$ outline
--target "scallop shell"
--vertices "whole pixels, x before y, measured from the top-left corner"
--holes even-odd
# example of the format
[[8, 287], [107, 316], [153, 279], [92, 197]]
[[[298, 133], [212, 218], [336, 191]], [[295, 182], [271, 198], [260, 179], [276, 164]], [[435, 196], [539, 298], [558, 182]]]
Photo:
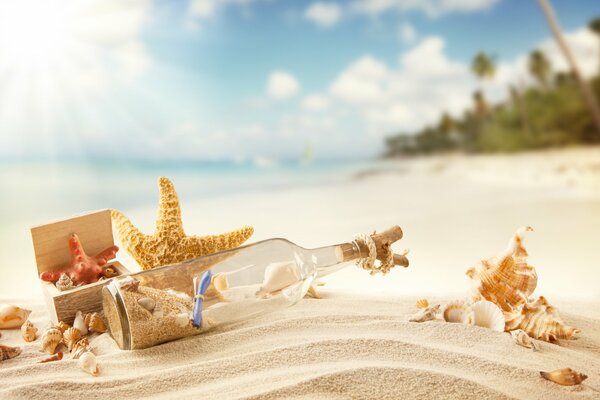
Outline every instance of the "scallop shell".
[[283, 289], [299, 281], [300, 277], [298, 275], [297, 269], [295, 264], [290, 262], [280, 262], [276, 263], [271, 263], [266, 267], [263, 282], [260, 289], [257, 293], [257, 296], [262, 297], [266, 296]]
[[83, 337], [80, 339], [75, 343], [71, 352], [71, 358], [74, 359], [78, 359], [84, 353], [89, 351], [91, 353], [92, 349], [87, 338]]
[[62, 321], [60, 321], [56, 327], [58, 329], [63, 333], [71, 326]]
[[471, 293], [473, 302], [483, 299], [488, 300], [499, 306], [504, 311], [511, 311], [518, 308], [527, 302], [529, 297], [535, 289], [537, 284], [537, 275], [535, 269], [526, 262], [528, 254], [522, 242], [524, 232], [533, 230], [530, 226], [518, 229], [512, 238], [506, 251], [499, 256], [487, 260], [483, 260], [466, 272], [467, 276], [471, 279]]
[[0, 345], [0, 361], [2, 361], [14, 358], [21, 354], [22, 350], [21, 348], [17, 347], [13, 347], [2, 345]]
[[78, 328], [72, 327], [68, 329], [63, 333], [63, 341], [69, 350], [70, 351], [72, 350], [75, 344], [82, 336], [81, 332]]
[[509, 332], [511, 336], [512, 337], [514, 342], [519, 345], [533, 350], [534, 351], [538, 351], [537, 346], [527, 334], [526, 332], [520, 329]]
[[578, 372], [569, 368], [564, 368], [548, 372], [540, 371], [540, 375], [544, 378], [558, 384], [566, 386], [570, 386], [579, 384], [589, 377], [586, 375]]
[[483, 300], [474, 303], [471, 306], [474, 316], [474, 325], [500, 332], [504, 332], [505, 324], [504, 316], [501, 309], [493, 303], [488, 301]]
[[443, 317], [446, 322], [467, 324], [472, 326], [474, 322], [474, 313], [471, 307], [466, 303], [462, 301], [454, 301], [447, 304], [443, 311]]
[[416, 307], [419, 309], [421, 309], [429, 307], [429, 303], [427, 299], [425, 298], [421, 298], [416, 301]]
[[75, 319], [73, 323], [73, 327], [78, 328], [82, 335], [86, 335], [88, 333], [88, 329], [81, 311], [77, 311]]
[[96, 312], [92, 313], [85, 314], [84, 321], [90, 333], [91, 332], [104, 333], [107, 329], [106, 325], [100, 314]]
[[150, 312], [153, 312], [155, 308], [156, 304], [155, 300], [151, 298], [145, 297], [138, 299], [138, 304], [142, 307]]
[[28, 320], [21, 326], [21, 330], [23, 338], [26, 342], [31, 342], [35, 341], [37, 337], [37, 333], [38, 329]]
[[20, 328], [27, 319], [31, 312], [30, 310], [23, 309], [14, 305], [2, 304], [0, 307], [0, 329], [16, 329]]
[[559, 315], [557, 309], [549, 304], [545, 297], [541, 296], [535, 301], [524, 305], [522, 309], [504, 313], [506, 322], [506, 331], [511, 331], [517, 329], [521, 329], [533, 338], [550, 342], [560, 339], [570, 339], [576, 334], [580, 332], [579, 329], [565, 325]]
[[420, 310], [409, 318], [409, 322], [425, 322], [431, 320], [435, 320], [440, 308], [440, 305], [436, 305], [434, 306], [425, 308]]
[[98, 376], [100, 372], [97, 363], [96, 357], [93, 353], [88, 351], [82, 354], [79, 358], [78, 364], [82, 370], [94, 376]]
[[63, 273], [55, 284], [56, 288], [61, 291], [65, 291], [74, 288], [74, 286], [73, 282], [69, 276]]
[[42, 351], [43, 351], [49, 354], [54, 354], [59, 344], [61, 343], [63, 336], [60, 330], [56, 328], [48, 328], [42, 336]]

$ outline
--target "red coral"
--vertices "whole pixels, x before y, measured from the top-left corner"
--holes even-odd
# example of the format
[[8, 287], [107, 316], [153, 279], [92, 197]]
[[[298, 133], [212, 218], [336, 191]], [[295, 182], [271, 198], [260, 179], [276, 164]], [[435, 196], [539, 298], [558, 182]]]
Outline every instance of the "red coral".
[[88, 256], [85, 252], [77, 235], [73, 233], [69, 239], [69, 251], [71, 255], [71, 260], [68, 266], [62, 269], [53, 271], [46, 271], [39, 276], [44, 281], [56, 283], [62, 274], [66, 274], [72, 281], [74, 285], [87, 284], [97, 282], [103, 275], [103, 271], [102, 266], [106, 265], [108, 261], [114, 258], [118, 250], [118, 246], [112, 246], [106, 249], [94, 256]]

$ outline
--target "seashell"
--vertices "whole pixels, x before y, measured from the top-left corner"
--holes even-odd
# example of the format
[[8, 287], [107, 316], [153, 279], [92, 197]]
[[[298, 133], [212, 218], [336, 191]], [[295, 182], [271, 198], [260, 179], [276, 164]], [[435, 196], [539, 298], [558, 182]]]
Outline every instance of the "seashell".
[[22, 350], [21, 348], [17, 347], [13, 347], [2, 345], [0, 345], [0, 361], [2, 361], [14, 358], [21, 354]]
[[548, 372], [540, 371], [540, 375], [544, 378], [551, 381], [561, 385], [568, 386], [576, 385], [582, 382], [587, 379], [587, 375], [580, 373], [569, 368], [564, 368]]
[[108, 266], [103, 267], [103, 277], [107, 279], [110, 278], [120, 275], [117, 269], [114, 266], [110, 265]]
[[56, 327], [58, 329], [63, 333], [71, 326], [62, 321], [60, 321]]
[[31, 311], [12, 305], [4, 304], [0, 306], [0, 329], [16, 329], [20, 328], [27, 319]]
[[123, 290], [133, 292], [137, 292], [139, 287], [140, 281], [136, 279], [129, 277], [125, 277], [120, 283], [120, 288]]
[[42, 351], [43, 351], [49, 354], [54, 354], [56, 351], [56, 349], [61, 342], [63, 337], [62, 333], [56, 328], [48, 328], [42, 336]]
[[73, 327], [78, 328], [81, 333], [81, 335], [85, 335], [88, 333], [88, 329], [81, 311], [77, 311], [75, 319], [73, 323]]
[[99, 367], [98, 369], [96, 357], [92, 352], [87, 351], [82, 354], [79, 358], [78, 364], [82, 370], [94, 376], [98, 376], [100, 372]]
[[440, 305], [436, 305], [434, 306], [429, 307], [420, 310], [412, 316], [410, 317], [409, 321], [412, 322], [423, 322], [436, 319], [436, 316], [439, 311], [440, 307]]
[[188, 315], [188, 313], [180, 313], [175, 316], [175, 320], [176, 324], [180, 327], [184, 327], [188, 325], [190, 323], [190, 319]]
[[515, 343], [521, 346], [532, 349], [533, 351], [537, 351], [538, 350], [537, 346], [527, 334], [526, 332], [520, 329], [512, 331], [511, 330], [510, 334], [513, 339]]
[[427, 299], [425, 298], [421, 298], [416, 301], [416, 307], [419, 309], [421, 309], [429, 307], [429, 303]]
[[161, 305], [157, 303], [153, 311], [153, 314], [152, 314], [154, 318], [162, 318], [164, 315], [164, 313]]
[[211, 282], [205, 293], [205, 299], [218, 298], [220, 302], [224, 300], [223, 299], [222, 292], [229, 288], [229, 284], [227, 279], [227, 275], [223, 273], [217, 273], [211, 278]]
[[454, 301], [447, 304], [443, 311], [443, 317], [446, 322], [467, 324], [472, 326], [474, 322], [474, 313], [472, 309], [469, 305], [462, 301]]
[[35, 341], [37, 337], [37, 332], [38, 330], [28, 319], [21, 327], [22, 334], [23, 338], [26, 342], [31, 342]]
[[74, 359], [78, 359], [84, 353], [89, 351], [91, 353], [92, 349], [87, 338], [83, 337], [80, 339], [75, 343], [71, 352], [71, 358]]
[[100, 314], [95, 312], [93, 313], [87, 313], [84, 318], [84, 321], [87, 327], [89, 332], [105, 333], [107, 329], [106, 325]]
[[474, 325], [500, 332], [504, 332], [505, 324], [504, 316], [501, 309], [493, 303], [485, 300], [481, 300], [471, 305], [474, 316]]
[[535, 269], [527, 263], [526, 259], [528, 254], [522, 243], [524, 232], [534, 230], [530, 227], [523, 227], [516, 232], [511, 240], [507, 249], [504, 253], [497, 257], [481, 261], [465, 273], [471, 279], [471, 290], [472, 300], [476, 301], [484, 299], [492, 302], [498, 306], [504, 311], [511, 311], [526, 303], [537, 286], [537, 275]]
[[138, 304], [142, 307], [150, 312], [153, 312], [155, 308], [156, 304], [155, 300], [151, 298], [145, 297], [138, 299]]
[[77, 341], [78, 342], [82, 336], [81, 332], [78, 328], [72, 327], [68, 329], [63, 333], [63, 341], [69, 350], [70, 352]]
[[40, 363], [44, 363], [62, 360], [63, 356], [63, 352], [59, 352], [51, 356], [40, 361], [38, 362]]
[[63, 273], [55, 284], [56, 288], [61, 291], [64, 291], [69, 290], [75, 287], [72, 280], [71, 279], [68, 275]]
[[298, 274], [297, 269], [295, 264], [290, 262], [279, 262], [277, 263], [271, 263], [266, 267], [263, 281], [260, 290], [255, 294], [260, 297], [264, 297], [283, 289], [301, 280]]
[[579, 329], [565, 325], [560, 317], [556, 308], [550, 305], [544, 296], [540, 296], [537, 300], [526, 304], [521, 309], [510, 312], [504, 312], [506, 323], [505, 331], [511, 331], [517, 329], [521, 329], [533, 338], [550, 342], [560, 339], [570, 339], [576, 334], [580, 332]]

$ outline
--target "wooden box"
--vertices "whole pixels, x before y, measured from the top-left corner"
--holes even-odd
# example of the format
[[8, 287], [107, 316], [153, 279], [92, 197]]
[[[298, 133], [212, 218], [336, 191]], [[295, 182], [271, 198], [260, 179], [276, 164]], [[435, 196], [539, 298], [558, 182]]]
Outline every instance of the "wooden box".
[[[68, 240], [71, 234], [77, 234], [87, 255], [94, 255], [114, 244], [110, 210], [102, 210], [31, 228], [31, 233], [37, 266], [38, 276], [45, 271], [57, 270], [66, 266], [70, 260], [70, 256], [68, 248]], [[71, 325], [77, 311], [87, 312], [102, 311], [101, 289], [111, 280], [109, 279], [63, 291], [58, 290], [54, 284], [40, 280], [51, 319], [55, 323], [63, 321]], [[115, 267], [121, 275], [130, 273], [122, 264], [112, 259], [108, 264]]]

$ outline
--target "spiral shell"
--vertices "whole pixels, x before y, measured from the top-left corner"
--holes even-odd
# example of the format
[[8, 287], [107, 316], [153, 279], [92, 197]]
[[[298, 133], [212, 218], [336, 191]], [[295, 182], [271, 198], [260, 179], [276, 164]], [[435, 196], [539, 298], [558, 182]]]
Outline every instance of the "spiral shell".
[[42, 351], [43, 351], [49, 354], [54, 354], [59, 344], [61, 343], [63, 336], [60, 330], [56, 328], [48, 328], [42, 336]]
[[416, 301], [416, 307], [419, 309], [421, 309], [429, 307], [429, 303], [427, 299], [425, 298], [421, 298]]
[[89, 352], [85, 352], [79, 357], [78, 362], [79, 365], [82, 370], [93, 376], [98, 376], [100, 372], [99, 367], [98, 369], [96, 357], [93, 353], [88, 351]]
[[26, 342], [31, 342], [35, 341], [37, 337], [37, 333], [38, 329], [28, 320], [21, 326], [21, 330], [23, 338]]
[[73, 323], [73, 327], [79, 329], [82, 335], [86, 335], [88, 332], [87, 324], [85, 322], [83, 315], [81, 311], [77, 311], [75, 319]]
[[537, 284], [537, 275], [535, 269], [526, 263], [528, 254], [522, 242], [524, 232], [533, 230], [530, 226], [518, 229], [512, 238], [506, 251], [499, 256], [487, 260], [483, 260], [466, 272], [471, 281], [472, 300], [476, 301], [484, 299], [492, 302], [498, 306], [504, 311], [511, 311], [518, 308], [527, 302], [529, 297], [535, 289]]
[[17, 347], [13, 347], [2, 345], [0, 345], [0, 361], [2, 361], [14, 358], [21, 354], [22, 350], [21, 348]]
[[0, 307], [0, 329], [17, 329], [21, 327], [23, 323], [27, 320], [31, 311], [26, 309], [23, 309], [14, 305], [2, 304]]
[[266, 267], [263, 281], [259, 291], [255, 294], [259, 297], [267, 297], [272, 294], [287, 287], [296, 283], [300, 280], [296, 266], [294, 263], [286, 262], [278, 262], [276, 263], [271, 263]]
[[513, 339], [514, 342], [519, 345], [534, 350], [532, 351], [537, 351], [537, 346], [527, 334], [526, 332], [520, 329], [517, 330], [511, 331], [510, 330], [510, 334]]
[[92, 332], [102, 333], [106, 332], [107, 328], [105, 323], [101, 316], [95, 312], [93, 313], [89, 313], [85, 315], [84, 321], [89, 331]]
[[75, 287], [73, 283], [73, 282], [69, 276], [63, 273], [59, 278], [55, 285], [58, 290], [63, 291], [69, 290]]
[[63, 337], [63, 341], [69, 350], [70, 352], [73, 348], [73, 347], [78, 340], [82, 337], [81, 331], [77, 328], [73, 327], [71, 327], [64, 332]]
[[505, 331], [511, 331], [517, 329], [521, 329], [533, 338], [550, 342], [560, 339], [570, 339], [576, 334], [580, 332], [579, 329], [565, 325], [559, 315], [557, 309], [549, 304], [545, 297], [541, 296], [536, 301], [525, 304], [522, 309], [504, 313], [506, 324]]
[[452, 301], [446, 305], [443, 311], [443, 317], [446, 322], [467, 324], [468, 325], [474, 325], [474, 313], [471, 307], [466, 303], [462, 301]]
[[431, 320], [435, 320], [440, 308], [440, 304], [434, 306], [428, 307], [420, 310], [409, 318], [409, 322], [425, 322]]

